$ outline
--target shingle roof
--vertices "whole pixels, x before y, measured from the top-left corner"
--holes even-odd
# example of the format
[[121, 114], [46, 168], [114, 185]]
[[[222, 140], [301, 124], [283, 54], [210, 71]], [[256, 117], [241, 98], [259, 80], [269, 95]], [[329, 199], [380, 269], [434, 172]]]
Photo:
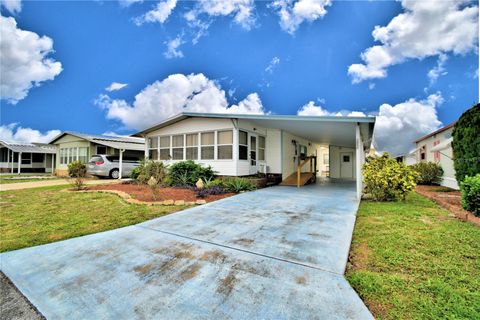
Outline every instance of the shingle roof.
[[32, 144], [24, 143], [11, 143], [4, 141], [0, 141], [0, 145], [1, 145], [13, 151], [13, 152], [32, 153], [55, 154], [56, 152], [56, 147], [52, 145], [40, 143], [30, 143]]

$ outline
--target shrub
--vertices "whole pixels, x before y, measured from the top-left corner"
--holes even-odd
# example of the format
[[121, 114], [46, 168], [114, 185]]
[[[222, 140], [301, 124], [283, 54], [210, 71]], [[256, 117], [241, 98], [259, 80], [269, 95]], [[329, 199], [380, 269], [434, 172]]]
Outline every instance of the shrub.
[[79, 161], [74, 161], [68, 164], [68, 174], [71, 179], [73, 187], [77, 190], [81, 190], [84, 186], [84, 180], [87, 174], [87, 170], [86, 166], [83, 162]]
[[206, 188], [210, 188], [220, 186], [218, 187], [223, 187], [223, 181], [219, 179], [208, 179], [204, 180], [204, 187]]
[[460, 183], [461, 191], [461, 199], [462, 207], [466, 210], [472, 212], [475, 216], [480, 217], [480, 174], [471, 177], [470, 176], [466, 176], [463, 182]]
[[453, 141], [454, 165], [456, 178], [459, 183], [463, 182], [464, 177], [468, 176], [472, 177], [480, 173], [480, 104], [477, 104], [470, 109], [463, 113], [455, 125], [452, 136], [453, 136]]
[[167, 167], [161, 162], [156, 162], [151, 160], [143, 161], [138, 169], [138, 173], [137, 180], [140, 184], [148, 184], [148, 182], [153, 176], [159, 185], [163, 185], [167, 175]]
[[256, 187], [249, 179], [243, 178], [233, 177], [235, 178], [228, 178], [223, 182], [226, 190], [230, 192], [238, 193], [242, 191], [251, 191], [256, 189]]
[[218, 186], [211, 186], [213, 187], [206, 188], [202, 188], [200, 189], [196, 188], [194, 189], [196, 193], [197, 197], [204, 198], [210, 195], [216, 195], [223, 194], [227, 192], [224, 187]]
[[215, 177], [215, 173], [211, 167], [212, 166], [205, 167], [192, 161], [193, 160], [188, 160], [175, 163], [169, 167], [169, 175], [171, 179], [171, 184], [174, 186], [194, 186], [200, 177], [204, 181], [212, 179]]
[[417, 183], [423, 185], [437, 185], [441, 182], [443, 174], [443, 170], [440, 164], [432, 162], [420, 162], [411, 166], [411, 168], [417, 172], [418, 176]]
[[130, 178], [134, 180], [138, 180], [138, 178], [141, 172], [141, 167], [137, 167], [133, 169], [130, 175]]
[[363, 165], [363, 170], [364, 192], [372, 197], [373, 200], [380, 201], [395, 201], [400, 199], [404, 200], [407, 194], [415, 188], [418, 175], [414, 170], [406, 166], [402, 163], [398, 163], [395, 159], [390, 158], [389, 154], [386, 153], [379, 157], [371, 159]]

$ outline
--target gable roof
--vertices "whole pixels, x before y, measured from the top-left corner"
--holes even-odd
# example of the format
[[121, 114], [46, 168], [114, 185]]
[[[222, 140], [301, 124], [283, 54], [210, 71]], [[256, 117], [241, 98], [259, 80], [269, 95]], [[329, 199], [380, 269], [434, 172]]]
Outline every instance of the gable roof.
[[285, 121], [298, 121], [321, 122], [366, 123], [375, 123], [375, 117], [370, 116], [364, 117], [331, 116], [308, 116], [286, 115], [280, 115], [248, 114], [241, 114], [207, 113], [183, 112], [167, 119], [159, 123], [134, 134], [131, 136], [141, 136], [148, 133], [162, 128], [191, 117], [216, 118], [237, 119], [260, 120]]
[[0, 140], [0, 145], [5, 147], [13, 151], [13, 152], [32, 153], [55, 154], [56, 152], [56, 147], [52, 145], [40, 143], [11, 143], [4, 141]]
[[456, 123], [456, 121], [452, 123], [439, 129], [428, 134], [414, 141], [416, 143], [417, 143], [430, 137], [440, 133], [449, 129], [453, 127]]
[[58, 140], [66, 135], [71, 135], [94, 143], [103, 145], [111, 147], [116, 149], [137, 150], [144, 150], [145, 144], [145, 139], [137, 137], [127, 137], [121, 136], [101, 135], [89, 134], [67, 131], [65, 131], [50, 141], [50, 144], [54, 144]]

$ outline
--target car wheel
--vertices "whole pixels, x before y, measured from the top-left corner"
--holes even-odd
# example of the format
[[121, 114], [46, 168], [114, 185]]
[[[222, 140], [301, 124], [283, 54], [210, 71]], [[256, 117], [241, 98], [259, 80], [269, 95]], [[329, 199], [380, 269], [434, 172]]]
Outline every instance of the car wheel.
[[110, 171], [110, 178], [114, 179], [118, 179], [119, 177], [119, 171], [118, 169], [114, 169]]

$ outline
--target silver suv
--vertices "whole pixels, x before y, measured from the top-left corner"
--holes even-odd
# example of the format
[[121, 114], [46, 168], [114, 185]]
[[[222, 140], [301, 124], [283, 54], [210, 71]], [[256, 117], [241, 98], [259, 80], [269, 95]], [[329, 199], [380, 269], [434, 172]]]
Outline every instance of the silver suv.
[[[93, 155], [89, 161], [87, 165], [87, 173], [91, 175], [103, 177], [109, 177], [115, 179], [119, 178], [119, 155]], [[140, 159], [133, 157], [124, 156], [122, 159], [122, 177], [129, 177], [133, 169], [140, 166]]]

